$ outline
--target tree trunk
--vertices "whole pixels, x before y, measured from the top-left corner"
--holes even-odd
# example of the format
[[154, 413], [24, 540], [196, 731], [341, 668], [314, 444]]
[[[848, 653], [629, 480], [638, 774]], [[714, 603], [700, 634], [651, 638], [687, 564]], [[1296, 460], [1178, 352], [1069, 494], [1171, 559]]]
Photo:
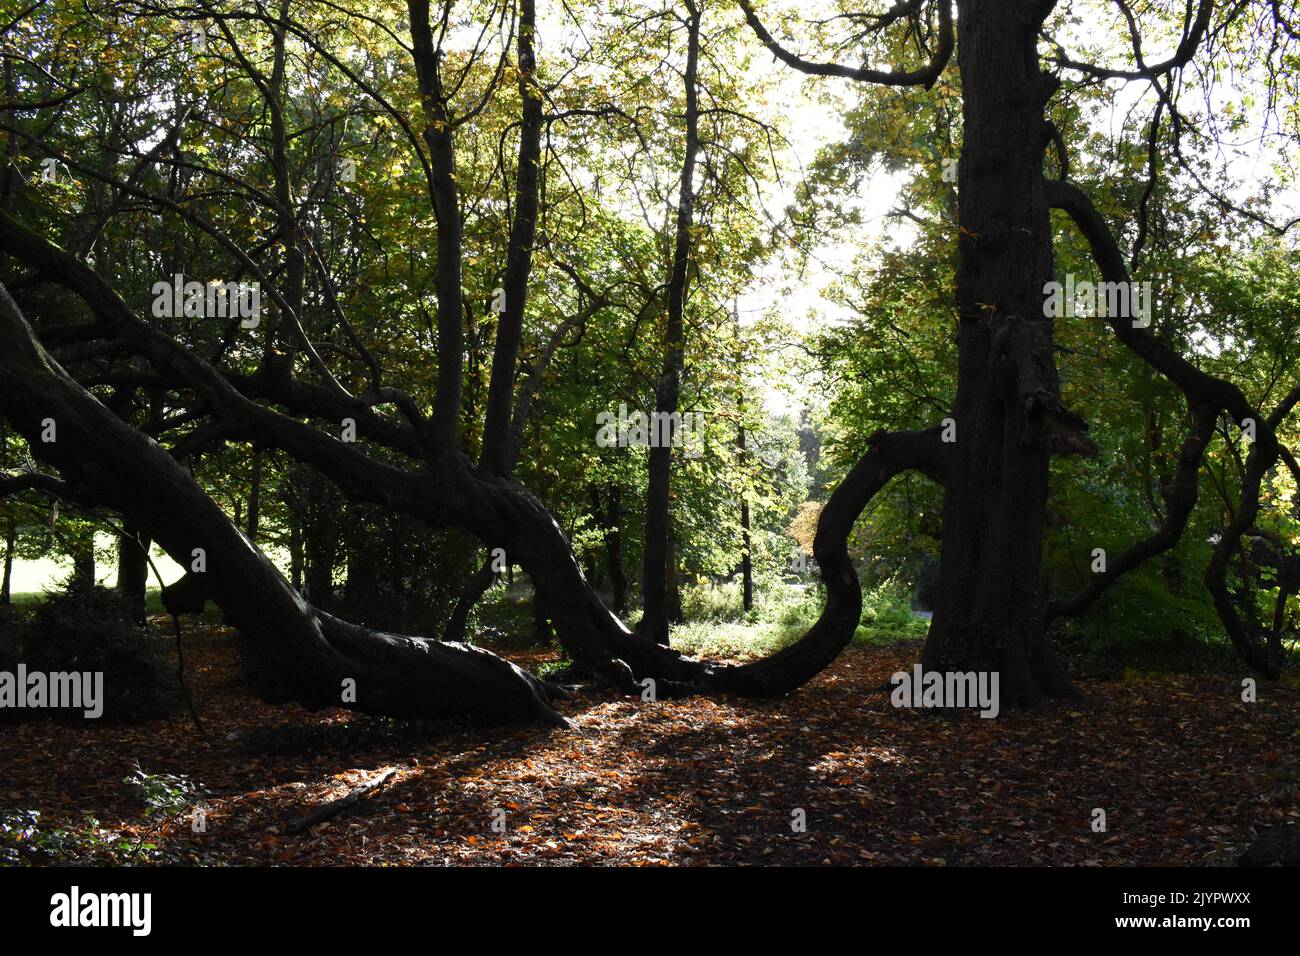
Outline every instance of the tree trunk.
[[6, 523], [5, 550], [3, 564], [3, 575], [0, 579], [0, 604], [8, 605], [12, 603], [12, 576], [17, 533], [15, 520], [11, 515]]
[[480, 463], [486, 474], [509, 474], [515, 465], [511, 447], [511, 428], [516, 369], [521, 344], [527, 285], [532, 266], [533, 248], [539, 209], [539, 183], [542, 167], [541, 136], [543, 124], [543, 94], [537, 83], [535, 49], [536, 16], [534, 0], [520, 0], [517, 45], [518, 84], [521, 101], [521, 119], [517, 160], [514, 215], [511, 225], [502, 292], [505, 298], [497, 325]]
[[[753, 608], [753, 587], [751, 541], [750, 511], [747, 497], [742, 497], [740, 511], [742, 546], [741, 568], [743, 609], [746, 613]], [[742, 422], [739, 428], [738, 437], [739, 459], [743, 464], [746, 460], [746, 430]], [[744, 411], [743, 392], [738, 403], [742, 416]]]
[[667, 594], [666, 608], [668, 620], [671, 624], [681, 624], [684, 620], [684, 615], [682, 607], [680, 573], [677, 551], [677, 535], [670, 525], [666, 566]]
[[965, 0], [959, 4], [959, 59], [963, 92], [964, 139], [959, 168], [960, 258], [956, 284], [960, 319], [958, 389], [950, 427], [952, 461], [945, 496], [938, 600], [922, 663], [928, 671], [999, 671], [1003, 706], [1030, 705], [1071, 692], [1071, 685], [1046, 647], [1041, 569], [1049, 458], [1054, 447], [1078, 442], [1082, 425], [1060, 406], [1058, 378], [1052, 351], [1052, 320], [1044, 315], [1044, 285], [1052, 279], [1051, 231], [1041, 172], [1044, 148], [1049, 141], [1043, 110], [1057, 83], [1038, 69], [1036, 6], [1016, 0]]
[[[789, 693], [820, 672], [852, 638], [862, 608], [859, 582], [847, 552], [847, 538], [869, 500], [896, 474], [915, 468], [942, 484], [948, 466], [937, 428], [922, 432], [879, 432], [822, 510], [813, 547], [828, 597], [820, 619], [799, 641], [764, 660], [740, 666], [692, 660], [632, 633], [605, 607], [583, 577], [570, 545], [551, 514], [530, 492], [509, 478], [477, 475], [461, 455], [431, 455], [425, 469], [407, 470], [374, 460], [310, 426], [273, 410], [245, 395], [172, 338], [136, 318], [118, 296], [80, 262], [0, 214], [0, 243], [83, 295], [98, 315], [159, 368], [202, 393], [208, 410], [234, 438], [280, 449], [311, 469], [319, 469], [348, 497], [407, 512], [435, 526], [455, 527], [502, 548], [531, 576], [562, 643], [577, 665], [606, 676], [627, 692], [640, 692], [639, 679], [653, 678], [661, 696], [708, 691], [770, 696]], [[102, 498], [119, 512], [136, 517], [169, 553], [186, 561], [197, 542], [216, 541], [207, 554], [214, 600], [248, 639], [246, 653], [261, 674], [278, 679], [284, 699], [338, 704], [327, 688], [338, 675], [347, 630], [304, 602], [242, 534], [229, 541], [230, 521], [171, 458], [150, 440], [109, 413], [47, 356], [7, 293], [0, 286], [0, 339], [14, 348], [0, 350], [0, 370], [19, 385], [0, 392], [0, 409], [37, 450], [82, 491], [71, 498]], [[401, 716], [457, 713], [464, 707], [479, 719], [558, 719], [535, 680], [489, 654], [467, 661], [460, 646], [377, 634], [376, 646], [350, 669], [365, 667], [373, 693], [350, 707]], [[307, 401], [328, 419], [352, 411], [395, 441], [402, 438], [349, 403], [339, 406], [329, 393], [284, 383], [275, 392], [291, 404]], [[42, 418], [53, 414], [70, 429], [71, 442], [37, 443]], [[430, 698], [427, 691], [450, 682], [447, 699]], [[459, 684], [486, 684], [490, 687], [477, 694]], [[432, 448], [441, 447], [436, 427], [428, 438]], [[456, 676], [432, 673], [445, 664]]]
[[[560, 726], [567, 722], [548, 705], [545, 689], [535, 678], [494, 654], [474, 648], [374, 631], [344, 622], [308, 605], [174, 459], [149, 438], [117, 418], [65, 372], [44, 351], [6, 290], [0, 285], [0, 372], [10, 386], [0, 391], [0, 410], [40, 457], [59, 468], [79, 499], [104, 502], [134, 520], [176, 560], [188, 562], [193, 548], [202, 547], [207, 555], [205, 577], [228, 622], [236, 627], [258, 692], [273, 702], [295, 700], [308, 706], [339, 706], [370, 713], [402, 717], [464, 717], [486, 723], [536, 720]], [[50, 416], [59, 423], [59, 441], [40, 443], [41, 421]]]
[[534, 591], [532, 603], [534, 622], [533, 642], [537, 645], [543, 645], [549, 643], [555, 636], [549, 615], [546, 609], [546, 601], [534, 582]]
[[741, 571], [742, 577], [742, 590], [743, 610], [747, 612], [753, 609], [753, 582], [751, 548], [750, 519], [749, 508], [747, 500], [742, 500], [741, 507], [742, 549]]
[[493, 559], [490, 553], [481, 568], [466, 580], [456, 605], [444, 629], [442, 639], [445, 641], [460, 642], [465, 640], [468, 626], [468, 619], [474, 607], [491, 586], [497, 575], [493, 567]]
[[329, 608], [333, 606], [333, 579], [338, 547], [334, 509], [337, 503], [330, 484], [319, 473], [311, 471], [307, 480], [307, 519], [303, 537], [305, 562], [305, 590], [307, 598], [317, 606]]
[[[684, 363], [684, 310], [690, 275], [691, 235], [694, 213], [693, 183], [698, 141], [697, 63], [699, 50], [700, 12], [687, 0], [689, 10], [687, 60], [684, 74], [686, 138], [680, 177], [673, 256], [667, 291], [667, 317], [664, 345], [664, 367], [656, 392], [655, 417], [677, 415]], [[648, 475], [642, 581], [644, 611], [638, 631], [666, 647], [669, 642], [669, 620], [680, 619], [680, 599], [676, 591], [674, 549], [671, 541], [670, 494], [673, 428], [650, 425], [652, 438], [648, 454]]]
[[289, 550], [290, 556], [290, 580], [295, 590], [302, 591], [304, 587], [303, 577], [304, 563], [304, 556], [303, 537], [301, 527], [301, 516], [291, 511], [290, 516], [291, 525]]
[[620, 525], [622, 518], [618, 485], [608, 485], [603, 502], [599, 489], [593, 484], [589, 488], [593, 516], [600, 527], [606, 552], [607, 568], [610, 583], [613, 611], [620, 616], [626, 614], [628, 603], [628, 585], [622, 562]]
[[89, 542], [78, 540], [74, 545], [74, 550], [72, 555], [73, 569], [69, 585], [70, 590], [90, 589], [94, 587], [96, 578], [96, 563], [94, 549], [93, 533], [89, 533]]
[[124, 519], [122, 529], [124, 533], [118, 538], [117, 557], [117, 591], [132, 617], [137, 623], [144, 624], [146, 617], [146, 592], [149, 570], [147, 549], [150, 545], [149, 539], [129, 520]]
[[253, 454], [252, 473], [248, 503], [247, 518], [247, 533], [250, 540], [256, 543], [260, 522], [260, 507], [262, 484], [263, 462], [263, 453], [261, 448], [255, 448]]
[[626, 614], [629, 606], [628, 583], [622, 558], [621, 541], [621, 532], [617, 523], [622, 520], [618, 505], [619, 497], [616, 489], [611, 492], [609, 511], [609, 519], [615, 523], [610, 525], [605, 538], [608, 571], [611, 584], [611, 592], [615, 613], [622, 615]]

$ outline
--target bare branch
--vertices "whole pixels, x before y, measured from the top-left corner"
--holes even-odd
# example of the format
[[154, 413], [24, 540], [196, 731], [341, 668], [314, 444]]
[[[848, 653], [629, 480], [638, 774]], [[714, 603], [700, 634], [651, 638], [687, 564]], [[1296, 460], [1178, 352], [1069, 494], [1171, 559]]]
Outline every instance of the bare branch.
[[947, 0], [938, 0], [938, 45], [927, 64], [915, 70], [900, 72], [893, 72], [865, 67], [849, 67], [836, 63], [811, 61], [791, 52], [776, 41], [760, 20], [748, 0], [737, 0], [751, 29], [772, 54], [792, 68], [810, 75], [836, 77], [893, 86], [922, 86], [927, 89], [932, 87], [944, 70], [952, 54], [954, 43], [951, 2]]

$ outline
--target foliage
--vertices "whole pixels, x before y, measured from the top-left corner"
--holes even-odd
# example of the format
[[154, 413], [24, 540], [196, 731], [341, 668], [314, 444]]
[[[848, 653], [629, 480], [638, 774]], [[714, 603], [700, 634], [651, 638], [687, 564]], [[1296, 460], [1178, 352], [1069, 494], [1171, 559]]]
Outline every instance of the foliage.
[[189, 810], [204, 797], [204, 789], [182, 774], [149, 774], [137, 768], [121, 782], [138, 789], [145, 805], [144, 820], [148, 827], [139, 835], [104, 827], [94, 816], [86, 816], [80, 823], [60, 826], [41, 825], [41, 811], [28, 809], [9, 811], [0, 814], [0, 866], [43, 866], [54, 865], [109, 866], [140, 864], [171, 865], [196, 861], [192, 852], [173, 844], [164, 845], [158, 838], [161, 828], [186, 823]]
[[[24, 615], [6, 647], [0, 644], [0, 669], [12, 671], [20, 661], [31, 671], [103, 673], [103, 713], [99, 720], [138, 722], [170, 714], [179, 706], [180, 698], [172, 648], [166, 637], [151, 626], [135, 625], [116, 591], [95, 587], [48, 594], [43, 602]], [[81, 711], [18, 709], [4, 713], [7, 719], [49, 717], [82, 720]]]
[[862, 621], [855, 635], [855, 639], [872, 643], [885, 644], [923, 639], [926, 633], [929, 622], [912, 614], [910, 589], [899, 579], [885, 581], [865, 594]]

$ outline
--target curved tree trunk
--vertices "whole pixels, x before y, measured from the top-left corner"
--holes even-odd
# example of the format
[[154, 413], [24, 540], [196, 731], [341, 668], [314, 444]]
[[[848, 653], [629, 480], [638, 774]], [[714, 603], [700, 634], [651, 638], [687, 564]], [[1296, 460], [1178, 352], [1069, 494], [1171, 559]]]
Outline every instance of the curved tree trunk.
[[[491, 653], [472, 647], [370, 631], [311, 608], [182, 468], [154, 442], [115, 416], [61, 369], [42, 348], [6, 290], [0, 286], [0, 366], [9, 386], [0, 393], [0, 409], [41, 458], [53, 463], [84, 498], [103, 502], [131, 518], [177, 561], [189, 565], [195, 549], [202, 549], [212, 596], [239, 633], [242, 651], [252, 669], [256, 688], [270, 700], [295, 700], [309, 706], [341, 706], [370, 713], [407, 717], [464, 717], [484, 722], [542, 721], [561, 726], [566, 721], [549, 707], [543, 687], [529, 674]], [[57, 442], [40, 443], [41, 422], [50, 417], [58, 423]]]
[[[446, 30], [434, 30], [427, 0], [408, 0], [412, 55], [423, 111], [429, 193], [437, 225], [438, 368], [432, 415], [401, 390], [381, 387], [377, 365], [367, 394], [350, 395], [315, 351], [296, 314], [304, 302], [304, 246], [294, 215], [284, 116], [286, 9], [275, 26], [273, 74], [261, 87], [268, 109], [283, 278], [265, 283], [275, 302], [261, 366], [255, 373], [221, 372], [134, 314], [99, 274], [0, 213], [0, 239], [11, 254], [83, 296], [113, 344], [143, 359], [225, 437], [285, 451], [337, 484], [344, 494], [474, 533], [525, 568], [570, 655], [631, 688], [642, 678], [656, 680], [661, 694], [711, 690], [768, 695], [788, 692], [822, 669], [853, 636], [862, 600], [846, 545], [853, 523], [873, 494], [902, 469], [916, 468], [946, 484], [940, 592], [923, 662], [934, 670], [999, 670], [1006, 704], [1033, 704], [1071, 689], [1045, 648], [1040, 571], [1049, 454], [1091, 451], [1083, 422], [1062, 407], [1043, 295], [1052, 267], [1048, 205], [1067, 210], [1088, 240], [1106, 281], [1127, 281], [1123, 258], [1096, 209], [1069, 183], [1042, 180], [1042, 151], [1052, 135], [1044, 113], [1056, 82], [1040, 70], [1037, 38], [1052, 1], [958, 0], [965, 144], [960, 165], [959, 378], [950, 446], [940, 444], [939, 432], [879, 434], [823, 510], [814, 549], [828, 593], [824, 614], [801, 641], [766, 660], [739, 667], [689, 660], [655, 643], [665, 641], [670, 455], [652, 453], [647, 521], [645, 638], [631, 634], [595, 596], [556, 521], [535, 497], [508, 479], [507, 413], [517, 362], [538, 184], [529, 164], [543, 120], [532, 71], [532, 3], [521, 3], [519, 70], [523, 109], [517, 208], [507, 271], [509, 313], [499, 322], [484, 456], [475, 468], [459, 447], [465, 355], [462, 229], [450, 85], [443, 82]], [[203, 547], [214, 597], [239, 628], [267, 693], [311, 703], [340, 703], [339, 683], [357, 681], [355, 708], [410, 716], [466, 713], [483, 720], [534, 718], [557, 721], [535, 680], [492, 655], [455, 645], [371, 632], [311, 608], [159, 446], [111, 414], [50, 359], [0, 288], [0, 370], [7, 376], [0, 406], [43, 458], [59, 467], [78, 498], [101, 500], [135, 520], [183, 564]], [[1226, 570], [1256, 512], [1260, 481], [1282, 453], [1272, 429], [1300, 398], [1297, 392], [1264, 421], [1242, 488], [1252, 498], [1217, 544], [1206, 579], [1232, 640], [1268, 671], [1280, 626], [1264, 645], [1227, 590]], [[698, 43], [698, 12], [690, 1], [692, 50], [686, 80], [688, 135], [668, 302], [665, 366], [656, 409], [675, 412], [681, 371], [680, 330], [689, 272], [690, 167], [694, 160], [694, 51]], [[1196, 416], [1259, 417], [1236, 387], [1198, 370], [1158, 339], [1111, 321], [1119, 340], [1183, 389]], [[953, 52], [951, 3], [896, 5], [898, 17], [938, 13], [933, 56], [919, 71], [815, 64], [780, 49], [742, 0], [747, 22], [780, 59], [812, 74], [896, 85], [934, 85]], [[303, 421], [333, 424], [353, 416], [369, 437], [416, 462], [413, 468], [378, 460]], [[80, 172], [196, 224], [204, 224], [184, 204], [71, 159]], [[1204, 2], [1170, 63], [1185, 64], [1204, 37], [1214, 3]], [[320, 380], [314, 385], [294, 377], [294, 354], [307, 355]], [[45, 417], [59, 421], [58, 443], [33, 442]], [[1116, 576], [1057, 608], [1089, 601]], [[392, 404], [407, 416], [403, 423], [375, 411]], [[256, 272], [243, 249], [227, 249]], [[1133, 567], [1153, 548], [1140, 543]]]
[[[135, 317], [123, 301], [83, 264], [0, 213], [0, 244], [81, 295], [113, 332], [160, 371], [191, 389], [225, 436], [281, 450], [330, 478], [346, 496], [415, 515], [433, 525], [459, 528], [502, 548], [531, 576], [571, 660], [633, 692], [644, 679], [655, 680], [659, 696], [718, 691], [757, 695], [788, 694], [816, 674], [853, 638], [862, 600], [847, 549], [848, 534], [867, 502], [894, 475], [911, 467], [941, 481], [945, 468], [937, 431], [880, 433], [823, 510], [814, 549], [827, 590], [827, 606], [805, 638], [770, 658], [739, 667], [688, 659], [630, 631], [604, 606], [583, 576], [570, 545], [547, 508], [512, 479], [484, 474], [433, 428], [404, 433], [355, 399], [278, 376], [231, 382], [167, 335]], [[560, 719], [547, 705], [535, 680], [485, 652], [446, 657], [448, 645], [423, 640], [377, 641], [376, 661], [343, 660], [329, 638], [340, 631], [306, 603], [158, 445], [111, 414], [50, 360], [8, 297], [0, 339], [14, 344], [13, 354], [0, 355], [0, 371], [12, 370], [19, 393], [5, 392], [0, 408], [30, 441], [39, 431], [40, 418], [55, 413], [75, 440], [40, 447], [44, 457], [80, 483], [83, 498], [94, 488], [107, 489], [103, 500], [140, 522], [170, 554], [188, 560], [192, 547], [206, 546], [214, 600], [250, 640], [246, 652], [279, 697], [337, 705], [338, 683], [367, 665], [369, 692], [348, 705], [384, 713], [444, 715], [465, 708], [478, 719]], [[423, 469], [404, 469], [376, 460], [310, 425], [253, 400], [252, 395], [270, 399], [306, 415], [334, 421], [352, 414], [366, 433], [407, 454], [427, 453]], [[489, 692], [415, 701], [406, 695], [451, 678], [437, 670], [440, 663], [457, 671], [472, 664], [497, 670], [501, 685]], [[378, 657], [394, 668], [388, 687]]]
[[[851, 639], [860, 617], [861, 595], [847, 551], [847, 537], [866, 503], [894, 475], [911, 467], [943, 481], [942, 449], [937, 431], [880, 433], [823, 510], [814, 549], [827, 588], [828, 602], [820, 619], [803, 639], [764, 661], [733, 667], [692, 660], [633, 634], [604, 606], [583, 576], [570, 545], [547, 508], [514, 480], [481, 474], [462, 454], [443, 454], [418, 473], [383, 464], [326, 434], [252, 400], [166, 335], [135, 318], [122, 301], [83, 265], [0, 215], [0, 239], [83, 295], [100, 316], [161, 369], [189, 384], [231, 437], [280, 449], [331, 478], [347, 496], [417, 515], [433, 525], [459, 528], [504, 548], [535, 582], [558, 636], [577, 665], [606, 675], [631, 692], [643, 678], [657, 681], [659, 695], [719, 691], [768, 696], [788, 693], [819, 672]], [[337, 705], [339, 681], [364, 669], [369, 691], [348, 706], [382, 713], [439, 715], [464, 711], [481, 720], [533, 718], [558, 722], [534, 679], [485, 652], [451, 653], [439, 642], [410, 639], [376, 641], [376, 661], [343, 658], [330, 641], [341, 630], [311, 608], [159, 445], [114, 416], [50, 360], [7, 295], [2, 296], [0, 339], [14, 346], [0, 355], [0, 369], [20, 386], [0, 395], [0, 410], [31, 442], [43, 417], [60, 420], [60, 442], [36, 447], [86, 493], [103, 488], [102, 500], [135, 519], [174, 557], [187, 562], [194, 547], [205, 547], [214, 600], [248, 639], [245, 650], [278, 698]], [[494, 691], [417, 700], [421, 681], [434, 688], [451, 679], [438, 667], [495, 672], [501, 680]], [[324, 402], [324, 417], [337, 419], [328, 394], [289, 385], [283, 395], [293, 401]], [[368, 429], [385, 427], [349, 404]]]
[[479, 491], [489, 497], [498, 520], [493, 530], [506, 539], [543, 598], [559, 639], [577, 665], [604, 675], [630, 692], [646, 677], [655, 681], [658, 697], [704, 692], [721, 692], [757, 696], [779, 696], [791, 692], [820, 672], [851, 640], [861, 617], [861, 588], [846, 547], [853, 525], [871, 498], [895, 475], [913, 468], [942, 483], [947, 469], [937, 431], [876, 433], [868, 450], [833, 493], [821, 513], [813, 549], [827, 592], [827, 602], [817, 622], [800, 640], [766, 659], [743, 665], [727, 665], [690, 659], [626, 628], [601, 601], [585, 579], [566, 539], [542, 504], [519, 486], [481, 484]]

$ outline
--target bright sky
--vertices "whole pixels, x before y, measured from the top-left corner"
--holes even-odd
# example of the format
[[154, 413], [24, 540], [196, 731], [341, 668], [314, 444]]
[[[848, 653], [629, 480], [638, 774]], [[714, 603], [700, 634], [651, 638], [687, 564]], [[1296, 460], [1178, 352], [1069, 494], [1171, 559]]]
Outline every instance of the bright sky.
[[[38, 560], [22, 560], [14, 562], [12, 589], [15, 594], [36, 592], [55, 587], [72, 573], [71, 560], [55, 560], [43, 558]], [[151, 550], [151, 555], [165, 583], [169, 584], [180, 578], [184, 570], [173, 561], [155, 545]], [[116, 585], [116, 562], [111, 559], [105, 560], [101, 557], [96, 566], [96, 581], [108, 586]], [[109, 554], [114, 546], [114, 538], [106, 533], [96, 534], [96, 550], [100, 555]], [[151, 570], [149, 578], [149, 588], [157, 587]]]

